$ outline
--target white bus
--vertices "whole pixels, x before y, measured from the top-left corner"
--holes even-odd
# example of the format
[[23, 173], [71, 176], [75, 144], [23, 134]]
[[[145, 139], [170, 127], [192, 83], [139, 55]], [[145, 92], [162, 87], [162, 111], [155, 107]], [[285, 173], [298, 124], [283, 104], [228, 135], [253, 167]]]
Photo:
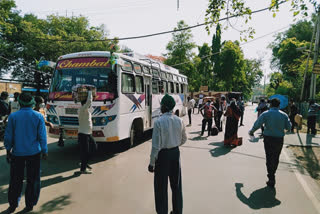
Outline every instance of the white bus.
[[59, 57], [52, 79], [49, 91], [49, 98], [46, 106], [47, 120], [54, 124], [54, 128], [49, 128], [49, 136], [57, 138], [61, 135], [64, 138], [77, 138], [78, 122], [78, 110], [81, 104], [73, 102], [72, 95], [72, 86], [79, 84], [87, 84], [94, 85], [97, 90], [97, 95], [91, 106], [93, 126], [93, 136], [97, 142], [114, 142], [127, 139], [131, 146], [136, 142], [136, 138], [147, 130], [153, 128], [153, 123], [160, 115], [160, 102], [165, 93], [172, 95], [176, 102], [174, 113], [180, 116], [185, 115], [186, 109], [188, 81], [186, 76], [179, 74], [178, 70], [141, 55], [133, 54], [112, 53], [112, 58], [110, 52], [102, 51], [91, 51], [89, 52], [81, 52], [69, 54]]

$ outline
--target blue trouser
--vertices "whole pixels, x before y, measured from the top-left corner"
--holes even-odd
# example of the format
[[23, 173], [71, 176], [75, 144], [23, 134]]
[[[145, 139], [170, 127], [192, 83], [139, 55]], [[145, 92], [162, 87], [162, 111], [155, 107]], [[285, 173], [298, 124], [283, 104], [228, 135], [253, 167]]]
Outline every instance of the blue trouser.
[[25, 192], [25, 203], [27, 207], [32, 207], [37, 204], [39, 198], [40, 192], [40, 159], [41, 153], [38, 154], [30, 156], [12, 156], [10, 171], [10, 180], [8, 196], [9, 205], [12, 207], [17, 207], [19, 203], [21, 196], [23, 184], [24, 174], [24, 170], [26, 166], [27, 178], [27, 184]]
[[157, 214], [168, 214], [168, 179], [169, 177], [172, 193], [173, 214], [182, 214], [183, 203], [182, 192], [181, 178], [180, 157], [180, 152], [178, 147], [170, 149], [163, 149], [159, 152], [157, 160], [155, 166], [154, 185], [155, 199], [156, 210]]

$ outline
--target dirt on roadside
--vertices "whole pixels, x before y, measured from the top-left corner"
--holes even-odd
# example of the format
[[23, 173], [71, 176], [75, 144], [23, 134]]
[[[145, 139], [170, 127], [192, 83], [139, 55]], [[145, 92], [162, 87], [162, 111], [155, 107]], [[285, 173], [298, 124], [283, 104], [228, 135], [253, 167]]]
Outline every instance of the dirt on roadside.
[[307, 170], [311, 177], [315, 179], [315, 180], [320, 186], [320, 167], [319, 163], [320, 159], [320, 147], [310, 147], [292, 146], [287, 147], [292, 151], [296, 158], [295, 160], [302, 166]]

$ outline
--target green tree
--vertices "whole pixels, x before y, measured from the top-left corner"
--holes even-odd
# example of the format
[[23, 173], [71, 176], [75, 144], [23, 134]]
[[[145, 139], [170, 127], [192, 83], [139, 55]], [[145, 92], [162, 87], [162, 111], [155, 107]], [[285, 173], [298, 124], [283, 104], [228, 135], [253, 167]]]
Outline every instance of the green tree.
[[[192, 38], [193, 36], [190, 29], [184, 30], [180, 30], [188, 27], [188, 25], [182, 20], [178, 22], [177, 26], [174, 30], [176, 31], [172, 33], [172, 40], [167, 44], [166, 48], [167, 52], [165, 55], [167, 59], [166, 59], [164, 63], [168, 65], [172, 66], [180, 70], [180, 72], [184, 74], [190, 79], [192, 78], [193, 74], [195, 71], [195, 67], [193, 61], [194, 55], [193, 50], [196, 46], [194, 42], [192, 42]], [[192, 83], [189, 87], [193, 87]]]
[[205, 43], [200, 47], [198, 47], [199, 54], [198, 55], [200, 61], [197, 65], [196, 67], [197, 73], [196, 77], [201, 85], [210, 87], [209, 88], [209, 90], [212, 90], [213, 84], [213, 68], [212, 63], [210, 59], [211, 51], [211, 49], [207, 43]]
[[[271, 76], [270, 83], [269, 87], [274, 89], [274, 93], [285, 93], [296, 100], [300, 99], [301, 92], [303, 83], [303, 78], [306, 66], [307, 60], [307, 55], [298, 49], [304, 47], [309, 48], [311, 44], [310, 43], [314, 26], [314, 23], [311, 21], [301, 21], [291, 26], [290, 29], [283, 33], [279, 34], [274, 42], [269, 46], [272, 50], [272, 67], [280, 72], [275, 73]], [[310, 80], [312, 65], [312, 60], [310, 60], [308, 73], [304, 90], [307, 94]], [[281, 86], [281, 90], [277, 89]], [[285, 87], [289, 87], [286, 90]]]
[[[106, 50], [110, 50], [112, 45], [118, 46], [118, 41], [115, 40], [111, 41], [106, 40], [107, 36], [102, 25], [98, 27], [91, 27], [87, 18], [81, 16], [77, 17], [67, 17], [51, 15], [44, 19], [38, 19], [34, 14], [27, 14], [22, 17], [16, 9], [15, 1], [9, 0], [0, 0], [0, 8], [4, 8], [0, 13], [4, 14], [0, 20], [0, 45], [3, 57], [12, 60], [9, 62], [1, 58], [0, 76], [11, 70], [13, 78], [32, 82], [36, 79], [45, 80], [49, 79], [51, 70], [45, 69], [40, 75], [40, 79], [36, 71], [36, 63], [40, 58], [52, 61], [56, 61], [59, 56], [69, 53], [83, 51]], [[96, 40], [100, 40], [98, 43]]]
[[213, 36], [212, 40], [212, 44], [211, 49], [212, 53], [211, 60], [213, 64], [213, 71], [215, 75], [214, 74], [213, 85], [213, 89], [218, 90], [219, 88], [219, 80], [222, 75], [221, 69], [220, 64], [221, 66], [220, 59], [220, 53], [222, 45], [221, 42], [221, 31], [220, 24], [217, 24], [216, 31], [216, 32]]
[[239, 42], [226, 41], [223, 46], [221, 50], [220, 59], [220, 65], [222, 72], [223, 70], [223, 75], [219, 76], [222, 82], [223, 80], [224, 86], [223, 90], [230, 91], [243, 91], [240, 89], [244, 88], [247, 83], [245, 76], [244, 69], [243, 71], [244, 61], [244, 56], [242, 51], [239, 46]]
[[[228, 1], [222, 0], [209, 0], [208, 8], [207, 8], [205, 17], [206, 25], [206, 30], [210, 33], [210, 27], [218, 23], [220, 18], [230, 17], [234, 16], [239, 17], [243, 17], [246, 25], [251, 19], [252, 13], [252, 9], [246, 5], [246, 0], [232, 0]], [[307, 2], [311, 3], [315, 8], [319, 8], [319, 0], [301, 0], [297, 1], [295, 0], [291, 0], [291, 9], [294, 16], [300, 15], [301, 13], [303, 17], [308, 15], [308, 11]], [[273, 16], [275, 17], [277, 12], [279, 8], [280, 3], [284, 2], [281, 0], [269, 0], [270, 4], [268, 9], [273, 12]], [[244, 39], [248, 37], [252, 37], [255, 32], [253, 28], [249, 27], [241, 32], [245, 34]]]

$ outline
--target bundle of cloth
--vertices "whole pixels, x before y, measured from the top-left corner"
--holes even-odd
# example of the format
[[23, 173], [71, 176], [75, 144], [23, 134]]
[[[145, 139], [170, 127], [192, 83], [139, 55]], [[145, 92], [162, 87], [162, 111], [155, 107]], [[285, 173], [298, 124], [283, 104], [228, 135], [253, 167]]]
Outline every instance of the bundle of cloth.
[[89, 88], [92, 92], [93, 100], [96, 96], [96, 87], [92, 85], [86, 84], [78, 84], [72, 87], [72, 97], [75, 102], [79, 102], [87, 100], [88, 92]]

